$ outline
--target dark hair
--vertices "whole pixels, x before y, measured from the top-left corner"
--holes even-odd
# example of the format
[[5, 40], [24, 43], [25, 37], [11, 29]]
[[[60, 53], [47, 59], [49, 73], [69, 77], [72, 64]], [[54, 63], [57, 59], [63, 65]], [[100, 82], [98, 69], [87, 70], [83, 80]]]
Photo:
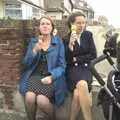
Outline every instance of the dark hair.
[[69, 29], [71, 29], [71, 24], [75, 22], [76, 17], [81, 16], [83, 16], [85, 19], [86, 17], [83, 13], [79, 12], [74, 12], [76, 13], [72, 13], [69, 17], [67, 23]]
[[[39, 21], [38, 26], [40, 25], [41, 20], [45, 18], [46, 19], [50, 21], [52, 26], [51, 36], [55, 27], [53, 22], [51, 18], [46, 16], [44, 16], [40, 18]], [[38, 31], [38, 27], [37, 28], [37, 35], [40, 35], [41, 34], [39, 30]]]

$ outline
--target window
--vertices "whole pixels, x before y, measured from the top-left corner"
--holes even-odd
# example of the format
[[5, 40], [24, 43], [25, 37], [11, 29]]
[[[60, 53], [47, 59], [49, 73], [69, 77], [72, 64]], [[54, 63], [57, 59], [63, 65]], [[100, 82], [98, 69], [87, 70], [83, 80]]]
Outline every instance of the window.
[[5, 16], [8, 17], [9, 16], [11, 18], [18, 19], [22, 18], [22, 14], [21, 10], [11, 10], [13, 9], [7, 10], [6, 8], [5, 12]]
[[50, 16], [54, 21], [56, 18], [56, 16]]
[[20, 2], [19, 4], [15, 3], [6, 3], [5, 6], [5, 17], [9, 17], [8, 16], [11, 18], [16, 19], [21, 19], [22, 17], [22, 13], [21, 6]]
[[36, 8], [32, 8], [33, 16], [34, 17], [40, 17], [40, 10]]

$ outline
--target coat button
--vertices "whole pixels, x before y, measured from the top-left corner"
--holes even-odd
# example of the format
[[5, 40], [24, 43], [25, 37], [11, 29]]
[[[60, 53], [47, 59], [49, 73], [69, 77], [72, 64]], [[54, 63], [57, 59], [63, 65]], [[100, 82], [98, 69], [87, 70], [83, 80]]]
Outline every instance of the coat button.
[[85, 67], [89, 66], [87, 65], [89, 64], [85, 63]]
[[76, 57], [73, 57], [73, 61], [76, 62], [77, 61]]
[[75, 66], [78, 66], [78, 63], [75, 63]]

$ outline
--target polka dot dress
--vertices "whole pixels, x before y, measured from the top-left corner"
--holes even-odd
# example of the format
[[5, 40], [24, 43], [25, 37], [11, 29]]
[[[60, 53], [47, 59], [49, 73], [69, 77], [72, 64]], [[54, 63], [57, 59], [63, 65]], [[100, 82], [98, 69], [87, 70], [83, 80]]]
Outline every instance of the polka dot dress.
[[40, 94], [44, 95], [50, 99], [51, 100], [53, 98], [54, 94], [54, 88], [53, 83], [51, 84], [43, 84], [41, 81], [41, 79], [45, 77], [45, 75], [48, 76], [47, 73], [48, 73], [47, 68], [47, 62], [45, 54], [42, 54], [42, 57], [41, 57], [37, 67], [31, 76], [26, 82], [26, 92], [29, 91], [36, 93], [37, 95]]

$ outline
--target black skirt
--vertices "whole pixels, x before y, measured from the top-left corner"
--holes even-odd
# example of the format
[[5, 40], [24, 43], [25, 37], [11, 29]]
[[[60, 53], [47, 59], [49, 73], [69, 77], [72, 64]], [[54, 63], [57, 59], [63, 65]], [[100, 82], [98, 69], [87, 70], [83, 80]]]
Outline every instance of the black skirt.
[[90, 70], [88, 64], [87, 67], [84, 63], [83, 65], [73, 66], [69, 68], [68, 67], [67, 73], [67, 77], [70, 91], [73, 91], [75, 89], [77, 82], [81, 80], [85, 80], [88, 84], [88, 88], [90, 92], [92, 85], [91, 87], [92, 79], [92, 74]]

